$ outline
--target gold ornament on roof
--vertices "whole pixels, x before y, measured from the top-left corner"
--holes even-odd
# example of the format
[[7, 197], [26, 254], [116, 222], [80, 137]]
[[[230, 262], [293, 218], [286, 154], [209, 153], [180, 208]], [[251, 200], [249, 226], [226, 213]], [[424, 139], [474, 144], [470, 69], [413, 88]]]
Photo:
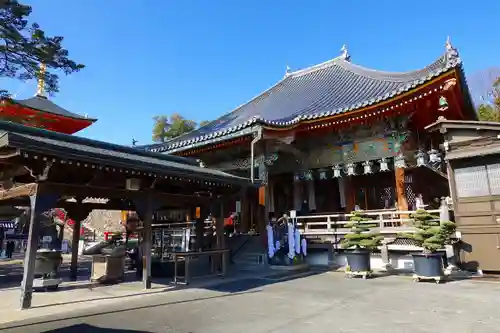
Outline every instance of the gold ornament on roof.
[[45, 97], [45, 81], [46, 65], [43, 63], [41, 63], [40, 66], [38, 77], [37, 93], [35, 94], [38, 96]]

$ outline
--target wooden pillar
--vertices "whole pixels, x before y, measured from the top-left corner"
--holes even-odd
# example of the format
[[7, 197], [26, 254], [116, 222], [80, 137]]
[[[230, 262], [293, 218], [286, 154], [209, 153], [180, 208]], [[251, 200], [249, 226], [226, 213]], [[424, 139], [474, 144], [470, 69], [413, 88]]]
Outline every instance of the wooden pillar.
[[222, 199], [220, 202], [218, 214], [216, 211], [216, 228], [217, 248], [220, 249], [224, 249], [225, 247], [224, 225], [224, 205], [222, 201]]
[[23, 279], [21, 285], [21, 294], [20, 305], [21, 309], [26, 309], [31, 307], [33, 288], [33, 283], [36, 257], [36, 253], [38, 248], [39, 232], [38, 215], [53, 207], [57, 201], [59, 197], [55, 195], [41, 195], [39, 191], [41, 185], [37, 185], [30, 194], [30, 207], [29, 230], [26, 253], [25, 256], [23, 274]]
[[269, 216], [268, 208], [266, 204], [267, 200], [266, 201], [266, 196], [268, 196], [268, 187], [264, 185], [259, 188], [259, 201], [257, 207], [256, 232], [258, 232], [263, 242], [265, 241], [267, 244], [267, 234], [265, 230]]
[[206, 206], [205, 206], [200, 205], [195, 208], [195, 236], [196, 234], [195, 243], [195, 249], [198, 250], [203, 250], [203, 249], [205, 242], [204, 236], [205, 230], [205, 219], [206, 219], [208, 215], [208, 211]]
[[144, 230], [143, 237], [143, 272], [142, 277], [143, 285], [144, 289], [151, 289], [151, 262], [152, 240], [152, 218], [154, 213], [152, 200], [151, 195], [148, 195], [146, 206], [145, 214], [143, 218], [143, 226]]
[[67, 216], [73, 220], [74, 220], [73, 230], [72, 234], [71, 253], [70, 278], [73, 282], [77, 280], [78, 270], [78, 255], [80, 236], [80, 231], [83, 220], [87, 217], [90, 212], [91, 211], [83, 207], [81, 203], [79, 203], [71, 208], [67, 209]]
[[70, 275], [70, 279], [73, 281], [77, 281], [78, 269], [78, 255], [80, 235], [80, 231], [82, 222], [79, 218], [75, 218], [74, 221], [72, 236], [71, 253]]
[[344, 188], [345, 192], [346, 204], [345, 213], [350, 214], [354, 209], [356, 204], [355, 201], [355, 190], [354, 183], [352, 177], [353, 176], [349, 176], [344, 179]]
[[251, 220], [250, 215], [249, 196], [249, 192], [247, 188], [244, 188], [241, 193], [241, 197], [240, 199], [241, 203], [240, 224], [240, 228], [239, 232], [248, 232], [250, 228], [250, 222]]
[[151, 289], [151, 260], [152, 238], [152, 220], [154, 212], [158, 210], [161, 206], [153, 197], [153, 193], [149, 192], [145, 198], [136, 198], [132, 199], [135, 207], [135, 210], [139, 218], [143, 223], [143, 227], [141, 247], [142, 251], [142, 280], [145, 289]]
[[397, 205], [398, 210], [403, 211], [407, 211], [408, 209], [408, 205], [406, 196], [405, 191], [405, 169], [403, 168], [395, 168], [395, 188]]
[[37, 222], [36, 199], [36, 194], [30, 198], [31, 203], [30, 208], [29, 231], [24, 264], [23, 279], [21, 286], [21, 309], [26, 309], [31, 307], [33, 287], [34, 272], [37, 248], [38, 248], [39, 230], [39, 226]]

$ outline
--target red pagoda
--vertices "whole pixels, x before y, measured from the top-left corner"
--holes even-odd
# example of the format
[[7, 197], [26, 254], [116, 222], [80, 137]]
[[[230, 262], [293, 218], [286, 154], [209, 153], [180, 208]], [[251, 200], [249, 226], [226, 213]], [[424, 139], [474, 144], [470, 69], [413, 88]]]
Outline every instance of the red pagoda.
[[[93, 124], [97, 119], [90, 118], [73, 113], [65, 109], [50, 101], [45, 95], [44, 83], [43, 79], [39, 79], [37, 93], [34, 97], [26, 99], [20, 100], [9, 98], [2, 98], [0, 101], [0, 119], [20, 123], [27, 126], [35, 127], [66, 134], [73, 134]], [[46, 70], [43, 64], [40, 69], [42, 73]]]

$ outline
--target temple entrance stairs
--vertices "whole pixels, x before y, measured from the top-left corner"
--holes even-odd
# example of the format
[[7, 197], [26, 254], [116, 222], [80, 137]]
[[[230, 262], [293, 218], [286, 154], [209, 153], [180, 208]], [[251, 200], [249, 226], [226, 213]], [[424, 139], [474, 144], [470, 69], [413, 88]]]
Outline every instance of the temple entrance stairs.
[[230, 251], [230, 261], [233, 269], [242, 270], [258, 270], [266, 268], [267, 264], [267, 255], [265, 249], [262, 244], [262, 240], [260, 236], [254, 235], [241, 234], [226, 238], [226, 243]]

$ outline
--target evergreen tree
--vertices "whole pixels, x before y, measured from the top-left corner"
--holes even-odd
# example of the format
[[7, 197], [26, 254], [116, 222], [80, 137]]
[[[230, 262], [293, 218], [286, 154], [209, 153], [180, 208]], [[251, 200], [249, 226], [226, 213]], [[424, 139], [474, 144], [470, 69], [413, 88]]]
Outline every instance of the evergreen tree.
[[[78, 63], [68, 58], [68, 51], [62, 47], [63, 37], [57, 36], [51, 37], [46, 35], [37, 23], [29, 23], [28, 18], [32, 11], [31, 6], [21, 4], [16, 0], [0, 0], [0, 77], [15, 78], [25, 81], [30, 79], [39, 78], [42, 74], [45, 84], [44, 88], [49, 93], [53, 93], [58, 91], [58, 75], [50, 72], [50, 70], [61, 70], [67, 75], [84, 68], [84, 65]], [[40, 66], [43, 63], [46, 67], [47, 71], [40, 71]], [[1, 95], [7, 95], [8, 91], [0, 90]]]
[[412, 216], [416, 230], [415, 234], [405, 234], [404, 237], [415, 240], [423, 249], [423, 253], [432, 253], [437, 251], [443, 249], [444, 245], [448, 244], [456, 229], [455, 223], [448, 221], [439, 222], [439, 217], [431, 214], [423, 209], [421, 209], [416, 211]]
[[478, 119], [482, 121], [499, 122], [500, 120], [500, 109], [498, 110], [494, 107], [492, 105], [486, 104], [481, 104], [477, 109]]
[[154, 142], [165, 142], [169, 140], [190, 132], [194, 130], [199, 127], [204, 126], [210, 123], [212, 121], [203, 121], [198, 124], [195, 121], [189, 120], [177, 113], [173, 113], [170, 117], [164, 115], [153, 117], [154, 122], [152, 134], [152, 138]]
[[351, 229], [351, 233], [345, 235], [341, 243], [341, 246], [346, 249], [352, 248], [356, 249], [363, 248], [369, 249], [373, 249], [377, 248], [380, 244], [383, 238], [379, 233], [369, 231], [373, 228], [377, 227], [379, 225], [372, 223], [366, 223], [373, 220], [364, 217], [361, 211], [353, 211], [349, 223], [345, 226]]

